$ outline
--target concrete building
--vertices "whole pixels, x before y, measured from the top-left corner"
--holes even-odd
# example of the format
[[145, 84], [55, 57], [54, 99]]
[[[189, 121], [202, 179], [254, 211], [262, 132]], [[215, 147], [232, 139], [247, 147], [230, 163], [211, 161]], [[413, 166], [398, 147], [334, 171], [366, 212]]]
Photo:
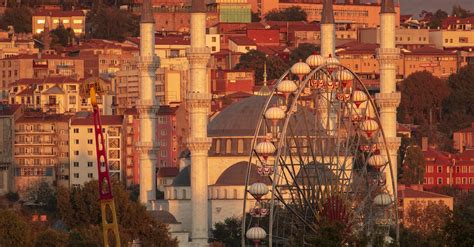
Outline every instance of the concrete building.
[[454, 132], [453, 135], [453, 143], [454, 149], [455, 149], [462, 153], [464, 150], [469, 149], [473, 149], [474, 147], [474, 122], [473, 122], [470, 127], [459, 130]]
[[[335, 23], [344, 23], [348, 24], [355, 29], [366, 27], [376, 27], [380, 25], [379, 14], [381, 5], [376, 3], [369, 4], [345, 3], [336, 3], [334, 6]], [[268, 0], [262, 1], [254, 0], [249, 2], [251, 2], [253, 11], [262, 13], [264, 15], [274, 9], [280, 10], [289, 8], [293, 6], [300, 6], [307, 14], [307, 21], [310, 22], [315, 21], [320, 22], [322, 18], [323, 0]], [[400, 7], [397, 5], [393, 7], [396, 14], [395, 19], [395, 25], [400, 26]]]
[[474, 30], [432, 30], [429, 34], [429, 42], [439, 49], [457, 49], [470, 48], [474, 48]]
[[[69, 136], [69, 151], [70, 157], [69, 168], [70, 176], [69, 185], [72, 187], [78, 187], [89, 181], [98, 179], [96, 143], [94, 129], [94, 125], [93, 118], [90, 112], [81, 112], [76, 114], [70, 121]], [[125, 169], [123, 166], [124, 153], [123, 142], [124, 120], [123, 116], [119, 115], [112, 116], [108, 115], [101, 115], [101, 122], [103, 129], [105, 148], [107, 155], [110, 177], [115, 180], [122, 181], [124, 177], [123, 174]]]
[[49, 115], [42, 113], [31, 113], [24, 114], [15, 121], [14, 167], [14, 191], [23, 192], [37, 183], [43, 181], [53, 185], [69, 186], [69, 124], [70, 116], [64, 115]]
[[211, 70], [211, 92], [218, 95], [222, 96], [234, 93], [241, 92], [252, 94], [255, 84], [254, 70], [224, 70], [220, 69], [218, 70]]
[[409, 51], [403, 51], [403, 74], [405, 78], [412, 74], [416, 72], [423, 71], [427, 71], [438, 77], [447, 79], [450, 75], [458, 71], [458, 54], [455, 52], [446, 51], [427, 46]]
[[[430, 45], [429, 37], [430, 29], [408, 29], [396, 28], [395, 43], [397, 48], [402, 48], [410, 50], [428, 46]], [[361, 43], [376, 44], [380, 44], [380, 28], [365, 28], [363, 29], [359, 29], [359, 40]]]
[[20, 117], [23, 112], [23, 108], [19, 105], [0, 104], [0, 171], [0, 195], [3, 195], [13, 190], [13, 174], [14, 166], [13, 168], [14, 154], [13, 149], [15, 137], [15, 121]]
[[[385, 142], [380, 143], [381, 147], [388, 150], [389, 155], [388, 159], [391, 165], [390, 169], [385, 169], [385, 177], [388, 188], [393, 188], [392, 185], [397, 187], [397, 155], [401, 140], [397, 135], [397, 122], [396, 118], [397, 112], [397, 108], [400, 102], [401, 95], [396, 88], [396, 62], [399, 58], [400, 50], [395, 45], [395, 39], [396, 33], [395, 29], [397, 25], [397, 16], [399, 16], [396, 11], [395, 5], [393, 0], [382, 0], [380, 14], [380, 38], [381, 36], [380, 46], [377, 50], [377, 56], [380, 66], [380, 93], [376, 94], [375, 98], [380, 112], [380, 123], [384, 130]], [[388, 190], [392, 197], [396, 195], [397, 191]]]
[[250, 51], [251, 50], [255, 50], [257, 49], [257, 45], [254, 41], [249, 38], [245, 36], [236, 36], [234, 37], [230, 37], [229, 40], [229, 50], [233, 52], [242, 53], [246, 53]]
[[63, 25], [65, 29], [70, 28], [74, 31], [76, 36], [81, 36], [85, 35], [86, 17], [83, 11], [81, 10], [64, 11], [60, 10], [50, 10], [44, 9], [35, 11], [32, 16], [32, 29], [33, 33], [38, 34], [42, 33], [45, 27], [45, 23], [48, 22], [48, 25], [51, 30], [56, 29], [59, 25]]
[[162, 105], [158, 112], [157, 131], [157, 141], [160, 147], [159, 151], [157, 154], [157, 168], [159, 169], [165, 167], [178, 167], [178, 155], [180, 150], [178, 149], [177, 126], [176, 113], [177, 107], [171, 107], [167, 105]]

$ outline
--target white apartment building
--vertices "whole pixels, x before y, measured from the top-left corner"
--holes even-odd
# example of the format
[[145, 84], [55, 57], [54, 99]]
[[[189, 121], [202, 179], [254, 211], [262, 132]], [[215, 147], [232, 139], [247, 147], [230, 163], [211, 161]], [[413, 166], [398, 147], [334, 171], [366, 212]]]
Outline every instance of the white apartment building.
[[435, 45], [436, 48], [441, 49], [451, 49], [470, 48], [474, 47], [474, 30], [432, 30], [429, 34], [430, 43]]
[[[78, 187], [89, 181], [98, 179], [97, 157], [93, 118], [91, 112], [81, 112], [71, 119], [70, 130], [69, 129], [70, 139], [70, 187]], [[101, 121], [110, 175], [111, 179], [119, 180], [123, 180], [123, 154], [123, 142], [122, 133], [124, 124], [124, 120], [123, 116], [101, 115]]]

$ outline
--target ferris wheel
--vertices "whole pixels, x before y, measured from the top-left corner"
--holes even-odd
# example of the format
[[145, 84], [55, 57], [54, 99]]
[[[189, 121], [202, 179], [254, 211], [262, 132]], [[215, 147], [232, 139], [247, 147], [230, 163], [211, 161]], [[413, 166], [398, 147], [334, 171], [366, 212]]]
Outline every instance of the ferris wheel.
[[[318, 55], [312, 55], [304, 62], [298, 62], [280, 77], [262, 110], [261, 116], [257, 123], [248, 164], [244, 201], [244, 215], [242, 225], [242, 246], [252, 245], [275, 246], [310, 246], [327, 232], [336, 232], [340, 244], [350, 245], [380, 241], [397, 241], [398, 236], [396, 186], [393, 181], [395, 165], [391, 162], [376, 107], [367, 90], [355, 73], [339, 63], [337, 59], [332, 57], [326, 59]], [[262, 178], [261, 182], [250, 181], [251, 173], [256, 173]], [[396, 234], [392, 237], [388, 236], [392, 229]]]

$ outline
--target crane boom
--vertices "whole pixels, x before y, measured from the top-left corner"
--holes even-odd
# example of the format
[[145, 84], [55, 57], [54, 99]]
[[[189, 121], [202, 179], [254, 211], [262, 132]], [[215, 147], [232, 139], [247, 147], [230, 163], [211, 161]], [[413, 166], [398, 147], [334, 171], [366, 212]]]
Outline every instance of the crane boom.
[[99, 110], [96, 98], [96, 91], [94, 87], [91, 87], [90, 94], [91, 102], [93, 109], [93, 117], [97, 159], [99, 192], [99, 197], [101, 212], [102, 226], [104, 246], [109, 247], [109, 233], [113, 233], [115, 246], [120, 247], [120, 240], [115, 206], [110, 179], [106, 152]]

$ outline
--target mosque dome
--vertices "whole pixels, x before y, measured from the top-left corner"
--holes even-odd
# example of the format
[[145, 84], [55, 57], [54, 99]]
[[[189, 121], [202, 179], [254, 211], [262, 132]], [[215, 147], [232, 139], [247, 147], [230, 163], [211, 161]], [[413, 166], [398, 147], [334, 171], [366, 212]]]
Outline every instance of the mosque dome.
[[[241, 186], [245, 185], [245, 181], [248, 164], [249, 163], [245, 161], [241, 161], [230, 166], [220, 175], [215, 184], [217, 186]], [[257, 174], [257, 169], [256, 165], [252, 164], [250, 174], [249, 180], [249, 184], [252, 184], [258, 182], [266, 184], [271, 186], [271, 181], [266, 177], [261, 176]]]

